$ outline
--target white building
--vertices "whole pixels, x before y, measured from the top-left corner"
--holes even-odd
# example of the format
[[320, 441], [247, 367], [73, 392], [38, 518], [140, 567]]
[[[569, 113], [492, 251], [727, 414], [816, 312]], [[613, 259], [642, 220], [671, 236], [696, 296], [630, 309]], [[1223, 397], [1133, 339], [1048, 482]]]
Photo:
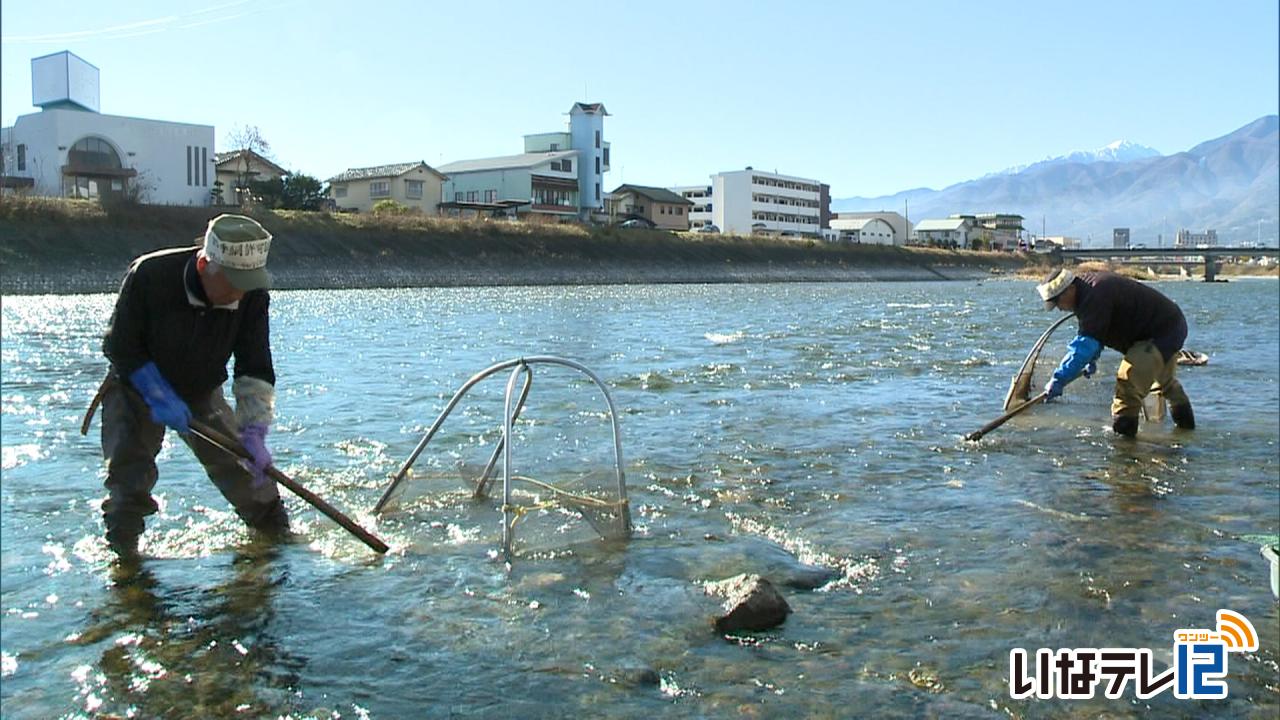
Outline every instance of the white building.
[[688, 211], [688, 217], [690, 229], [697, 229], [713, 223], [712, 217], [713, 203], [712, 199], [713, 189], [711, 185], [700, 185], [696, 186], [681, 186], [668, 188], [673, 192], [683, 197], [694, 204]]
[[830, 221], [831, 230], [839, 231], [839, 240], [860, 244], [898, 245], [893, 227], [883, 219], [873, 217], [869, 218], [837, 218]]
[[883, 221], [891, 227], [893, 235], [892, 239], [894, 245], [905, 245], [912, 236], [912, 223], [902, 214], [891, 211], [859, 211], [857, 212], [838, 212], [833, 215], [830, 225], [834, 230], [843, 226], [836, 221], [867, 219], [878, 219]]
[[755, 233], [820, 236], [829, 219], [829, 188], [815, 180], [755, 170], [749, 167], [744, 170], [719, 173], [711, 177], [710, 200], [702, 211], [698, 210], [698, 200], [688, 193], [696, 192], [698, 188], [680, 187], [671, 189], [695, 202], [694, 213], [690, 215], [691, 224], [705, 224], [705, 214], [722, 232], [743, 235]]
[[154, 204], [209, 205], [216, 176], [214, 165], [214, 127], [103, 114], [99, 112], [99, 69], [72, 53], [65, 51], [31, 60], [33, 104], [41, 108], [40, 112], [17, 117], [14, 126], [0, 130], [0, 147], [3, 151], [3, 188], [42, 195], [89, 198], [127, 197]]
[[953, 248], [968, 248], [969, 234], [973, 227], [972, 220], [960, 217], [953, 217], [945, 219], [929, 219], [923, 220], [916, 224], [913, 233], [913, 238], [918, 244]]

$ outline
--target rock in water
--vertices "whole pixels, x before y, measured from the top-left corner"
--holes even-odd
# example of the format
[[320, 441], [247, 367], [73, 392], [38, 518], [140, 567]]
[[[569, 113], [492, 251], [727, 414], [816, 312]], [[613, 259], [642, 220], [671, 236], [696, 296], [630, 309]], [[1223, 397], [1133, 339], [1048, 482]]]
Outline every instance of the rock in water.
[[705, 590], [709, 595], [724, 597], [725, 614], [714, 619], [714, 625], [719, 632], [732, 632], [740, 630], [756, 631], [769, 629], [784, 622], [791, 609], [785, 600], [769, 581], [757, 575], [742, 574], [717, 582], [706, 583]]

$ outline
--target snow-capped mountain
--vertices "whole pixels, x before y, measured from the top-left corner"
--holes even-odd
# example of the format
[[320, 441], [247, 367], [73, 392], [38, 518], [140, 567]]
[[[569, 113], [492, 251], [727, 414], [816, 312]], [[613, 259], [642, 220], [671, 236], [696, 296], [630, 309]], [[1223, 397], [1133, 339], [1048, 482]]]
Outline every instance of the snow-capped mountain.
[[983, 177], [1017, 174], [1034, 167], [1071, 163], [1084, 164], [1098, 162], [1126, 162], [1154, 157], [1161, 157], [1161, 153], [1153, 148], [1125, 140], [1117, 140], [1101, 148], [1094, 150], [1075, 150], [1063, 155], [1046, 158], [1039, 162], [1015, 166], [988, 175]]
[[1069, 155], [1032, 165], [1022, 171], [991, 175], [940, 189], [918, 188], [880, 197], [832, 198], [832, 211], [898, 210], [905, 213], [909, 202], [910, 220], [944, 218], [953, 213], [1009, 212], [1023, 215], [1029, 226], [1046, 227], [1048, 234], [1078, 237], [1085, 241], [1109, 242], [1114, 227], [1128, 227], [1134, 240], [1154, 246], [1159, 237], [1180, 228], [1217, 230], [1221, 244], [1236, 244], [1258, 240], [1275, 245], [1280, 218], [1280, 116], [1270, 114], [1221, 137], [1164, 157], [1149, 148], [1134, 160], [1119, 160], [1128, 150], [1122, 142], [1107, 147], [1116, 161], [1066, 161]]

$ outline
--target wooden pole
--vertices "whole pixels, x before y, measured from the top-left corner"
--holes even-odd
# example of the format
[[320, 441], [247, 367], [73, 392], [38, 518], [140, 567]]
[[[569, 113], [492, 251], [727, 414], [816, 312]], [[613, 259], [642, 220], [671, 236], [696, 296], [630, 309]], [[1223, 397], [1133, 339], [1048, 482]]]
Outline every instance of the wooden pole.
[[[385, 543], [364, 529], [324, 500], [283, 473], [272, 465], [265, 469], [266, 475], [285, 487], [337, 523], [376, 552], [383, 554], [387, 552], [389, 548]], [[189, 424], [193, 433], [222, 450], [245, 460], [253, 460], [251, 454], [236, 440], [227, 436], [209, 425], [193, 418]]]
[[994, 430], [1002, 425], [1010, 419], [1037, 404], [1043, 401], [1047, 398], [1047, 392], [1043, 392], [1038, 395], [1010, 410], [996, 419], [985, 425], [980, 429], [966, 436], [964, 440], [971, 441], [976, 441], [982, 438], [986, 434]]

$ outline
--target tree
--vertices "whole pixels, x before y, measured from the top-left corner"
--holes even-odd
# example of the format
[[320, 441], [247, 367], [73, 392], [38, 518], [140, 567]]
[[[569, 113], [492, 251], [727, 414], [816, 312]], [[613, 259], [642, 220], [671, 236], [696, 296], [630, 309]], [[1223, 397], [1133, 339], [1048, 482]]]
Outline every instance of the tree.
[[248, 198], [240, 198], [240, 193], [249, 189], [250, 181], [252, 176], [251, 165], [252, 153], [265, 158], [269, 158], [272, 151], [269, 143], [262, 134], [259, 128], [253, 125], [234, 126], [227, 136], [227, 143], [232, 150], [239, 152], [236, 161], [236, 179], [235, 184], [236, 198], [239, 202]]
[[284, 178], [281, 196], [282, 207], [288, 209], [311, 210], [320, 210], [327, 197], [321, 182], [315, 177], [299, 173], [295, 173]]
[[281, 178], [275, 178], [258, 181], [249, 181], [248, 188], [252, 201], [270, 209], [318, 210], [322, 207], [326, 198], [321, 182], [312, 176], [301, 174], [291, 174]]

